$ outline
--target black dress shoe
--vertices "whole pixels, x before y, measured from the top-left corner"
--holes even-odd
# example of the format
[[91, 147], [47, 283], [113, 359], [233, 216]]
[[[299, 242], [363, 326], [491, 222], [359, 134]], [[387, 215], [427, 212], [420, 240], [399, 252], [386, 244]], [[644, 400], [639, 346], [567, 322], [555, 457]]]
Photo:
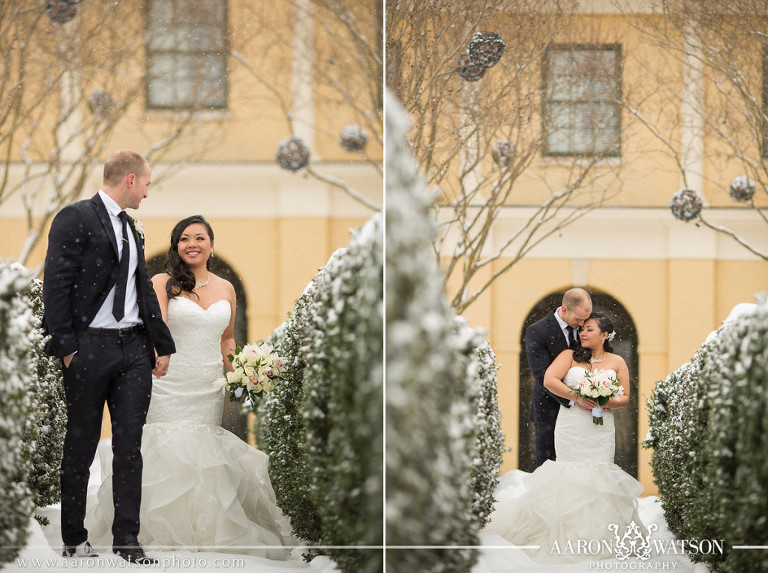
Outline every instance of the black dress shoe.
[[149, 557], [145, 553], [143, 549], [140, 545], [135, 546], [126, 546], [113, 548], [113, 552], [130, 563], [134, 563], [142, 565], [151, 565], [159, 563], [158, 559]]
[[72, 546], [65, 545], [62, 552], [62, 557], [98, 557], [98, 555], [87, 540], [80, 544]]

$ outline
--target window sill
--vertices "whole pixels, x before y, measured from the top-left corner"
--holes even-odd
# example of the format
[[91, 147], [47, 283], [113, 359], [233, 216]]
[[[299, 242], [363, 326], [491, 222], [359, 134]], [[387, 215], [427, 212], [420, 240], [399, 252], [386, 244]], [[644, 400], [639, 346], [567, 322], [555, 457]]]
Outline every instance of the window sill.
[[624, 165], [624, 158], [620, 156], [619, 157], [581, 156], [543, 156], [539, 155], [536, 161], [537, 165], [544, 167], [575, 166], [587, 166], [593, 163], [598, 166], [603, 167], [616, 168]]
[[198, 111], [183, 109], [170, 109], [166, 110], [160, 109], [144, 109], [144, 119], [147, 121], [178, 121], [186, 119], [191, 115], [198, 121], [212, 121], [210, 122], [229, 120], [233, 118], [232, 113], [230, 109], [212, 110], [204, 110]]

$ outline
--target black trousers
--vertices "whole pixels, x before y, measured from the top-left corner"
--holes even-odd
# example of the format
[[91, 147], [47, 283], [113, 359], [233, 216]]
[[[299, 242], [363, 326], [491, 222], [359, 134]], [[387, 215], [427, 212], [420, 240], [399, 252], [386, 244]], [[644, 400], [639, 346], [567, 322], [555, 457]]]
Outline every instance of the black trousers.
[[555, 460], [556, 456], [554, 438], [555, 423], [545, 422], [535, 422], [535, 429], [536, 463], [537, 467], [541, 466], [546, 460]]
[[84, 334], [79, 342], [79, 349], [68, 368], [64, 368], [64, 385], [68, 416], [61, 471], [61, 519], [62, 539], [65, 545], [76, 545], [86, 541], [88, 533], [84, 526], [89, 469], [94, 458], [100, 436], [104, 404], [106, 400], [111, 417], [113, 460], [113, 499], [115, 511], [112, 529], [115, 547], [136, 544], [139, 531], [139, 513], [141, 501], [142, 460], [140, 449], [143, 429], [151, 397], [151, 349], [146, 334], [134, 332], [125, 336]]

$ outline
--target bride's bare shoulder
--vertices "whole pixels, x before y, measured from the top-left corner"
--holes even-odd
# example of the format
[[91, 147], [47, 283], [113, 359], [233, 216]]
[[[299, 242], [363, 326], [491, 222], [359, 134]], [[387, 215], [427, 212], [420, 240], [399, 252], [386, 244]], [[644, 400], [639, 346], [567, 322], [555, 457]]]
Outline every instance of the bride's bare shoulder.
[[162, 272], [164, 273], [159, 273], [155, 275], [150, 279], [155, 289], [159, 288], [164, 291], [166, 285], [168, 281], [171, 277], [168, 273]]
[[234, 301], [236, 297], [235, 289], [231, 282], [213, 273], [209, 273], [211, 281], [222, 298], [225, 298], [231, 301]]
[[626, 367], [626, 363], [624, 359], [620, 355], [612, 353], [609, 353], [610, 360], [612, 365], [621, 366], [622, 366]]

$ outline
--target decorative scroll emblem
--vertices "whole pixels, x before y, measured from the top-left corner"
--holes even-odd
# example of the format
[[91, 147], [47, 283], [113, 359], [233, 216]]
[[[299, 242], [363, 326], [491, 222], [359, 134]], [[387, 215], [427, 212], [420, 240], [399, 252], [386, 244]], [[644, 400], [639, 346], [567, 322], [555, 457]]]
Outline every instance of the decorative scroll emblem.
[[625, 560], [633, 556], [644, 561], [649, 559], [651, 555], [651, 545], [650, 540], [652, 532], [659, 528], [655, 523], [648, 526], [648, 535], [643, 536], [637, 524], [633, 520], [627, 527], [623, 536], [619, 537], [619, 526], [616, 524], [609, 524], [608, 529], [614, 533], [616, 554], [617, 560]]

